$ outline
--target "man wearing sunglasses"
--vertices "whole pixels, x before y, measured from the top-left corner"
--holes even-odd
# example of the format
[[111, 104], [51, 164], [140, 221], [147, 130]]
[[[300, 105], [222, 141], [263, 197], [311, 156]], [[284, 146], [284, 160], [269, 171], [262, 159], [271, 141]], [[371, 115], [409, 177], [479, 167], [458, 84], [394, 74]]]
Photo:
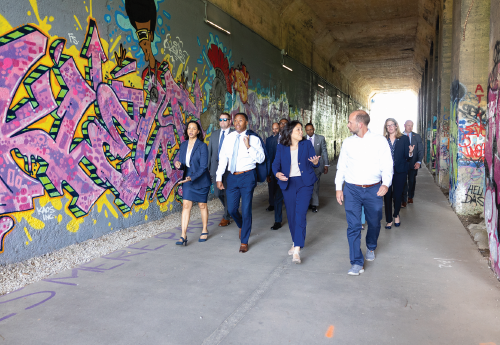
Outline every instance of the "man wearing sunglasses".
[[223, 184], [226, 189], [221, 190], [217, 188], [216, 179], [216, 173], [219, 161], [219, 154], [224, 140], [228, 134], [234, 131], [231, 127], [231, 119], [230, 115], [226, 113], [222, 113], [219, 117], [219, 124], [220, 128], [212, 132], [208, 146], [208, 167], [214, 186], [214, 195], [219, 198], [224, 207], [224, 214], [219, 226], [224, 227], [230, 224], [230, 216], [228, 210], [226, 198], [227, 180], [228, 171], [225, 172], [222, 179]]

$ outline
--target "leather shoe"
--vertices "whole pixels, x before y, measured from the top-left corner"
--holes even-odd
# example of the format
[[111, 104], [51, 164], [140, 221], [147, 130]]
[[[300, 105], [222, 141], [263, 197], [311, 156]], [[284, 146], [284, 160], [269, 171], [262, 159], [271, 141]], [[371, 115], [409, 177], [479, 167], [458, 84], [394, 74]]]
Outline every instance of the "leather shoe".
[[401, 207], [402, 208], [406, 208], [407, 204], [406, 202], [402, 202]]
[[248, 251], [248, 244], [246, 244], [242, 243], [240, 247], [239, 252], [244, 253]]
[[266, 211], [274, 211], [274, 206], [270, 205], [270, 206], [267, 207], [269, 208], [266, 208]]
[[408, 204], [413, 204], [413, 199], [411, 198], [408, 199]]
[[318, 210], [317, 206], [312, 206], [312, 212], [317, 213], [318, 211]]
[[224, 227], [229, 225], [231, 223], [230, 221], [223, 218], [219, 224], [218, 226], [220, 227]]
[[239, 239], [241, 239], [241, 227], [239, 230]]
[[281, 223], [277, 222], [275, 222], [273, 226], [272, 225], [271, 230], [277, 230], [281, 228]]
[[308, 208], [311, 209], [314, 207], [311, 205], [310, 204]]

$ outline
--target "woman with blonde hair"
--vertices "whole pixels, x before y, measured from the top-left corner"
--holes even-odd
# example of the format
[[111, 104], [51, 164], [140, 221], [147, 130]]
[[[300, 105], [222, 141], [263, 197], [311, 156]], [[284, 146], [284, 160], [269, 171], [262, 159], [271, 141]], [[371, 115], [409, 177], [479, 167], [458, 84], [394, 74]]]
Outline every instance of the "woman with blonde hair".
[[[385, 227], [387, 229], [391, 229], [394, 216], [394, 225], [398, 228], [401, 224], [399, 213], [401, 207], [403, 191], [409, 168], [409, 162], [413, 154], [414, 145], [410, 146], [409, 138], [401, 133], [399, 126], [396, 120], [392, 118], [388, 118], [385, 122], [384, 127], [384, 135], [387, 139], [391, 152], [393, 160], [393, 177], [392, 184], [384, 197], [386, 221], [387, 223]], [[394, 214], [392, 211], [392, 206], [394, 202]]]

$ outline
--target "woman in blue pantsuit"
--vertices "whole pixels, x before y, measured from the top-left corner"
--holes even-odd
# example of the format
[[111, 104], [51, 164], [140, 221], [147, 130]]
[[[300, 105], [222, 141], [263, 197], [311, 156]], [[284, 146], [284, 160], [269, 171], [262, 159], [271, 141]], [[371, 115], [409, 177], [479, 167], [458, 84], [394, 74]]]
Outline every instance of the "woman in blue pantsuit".
[[304, 140], [302, 125], [299, 121], [292, 121], [285, 126], [281, 134], [281, 139], [277, 147], [276, 155], [272, 167], [273, 172], [278, 180], [278, 183], [283, 193], [287, 214], [290, 231], [293, 243], [292, 247], [287, 253], [293, 256], [292, 262], [301, 263], [300, 255], [300, 248], [304, 246], [306, 231], [306, 215], [313, 190], [313, 186], [317, 179], [314, 169], [319, 167], [319, 156], [315, 156], [315, 151], [310, 141]]
[[208, 170], [208, 150], [207, 146], [203, 141], [203, 135], [200, 124], [195, 121], [190, 121], [187, 126], [184, 135], [185, 141], [181, 144], [179, 152], [179, 161], [175, 161], [175, 168], [184, 170], [183, 180], [178, 183], [183, 183], [183, 207], [181, 225], [182, 233], [180, 241], [176, 242], [177, 245], [187, 245], [187, 230], [189, 222], [190, 214], [193, 202], [198, 202], [201, 214], [203, 227], [199, 242], [203, 242], [207, 240], [208, 236], [207, 226], [208, 222], [207, 198], [211, 184], [211, 180]]

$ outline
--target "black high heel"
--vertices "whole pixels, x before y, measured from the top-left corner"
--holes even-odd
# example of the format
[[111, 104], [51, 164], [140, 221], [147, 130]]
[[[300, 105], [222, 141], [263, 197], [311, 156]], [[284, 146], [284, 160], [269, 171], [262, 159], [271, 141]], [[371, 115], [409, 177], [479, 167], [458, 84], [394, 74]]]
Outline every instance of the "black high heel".
[[401, 222], [398, 223], [394, 222], [394, 224], [397, 228], [398, 227], [401, 225]]
[[184, 237], [180, 237], [181, 241], [176, 242], [176, 245], [182, 245], [180, 246], [184, 245], [187, 246], [187, 244], [188, 240], [183, 238]]
[[393, 227], [391, 226], [386, 225], [385, 228], [386, 229], [390, 229]]
[[[198, 241], [199, 242], [203, 242], [207, 241], [209, 232], [208, 231], [205, 233], [202, 232]], [[204, 239], [202, 239], [201, 236], [206, 236], [204, 235], [208, 236]]]

